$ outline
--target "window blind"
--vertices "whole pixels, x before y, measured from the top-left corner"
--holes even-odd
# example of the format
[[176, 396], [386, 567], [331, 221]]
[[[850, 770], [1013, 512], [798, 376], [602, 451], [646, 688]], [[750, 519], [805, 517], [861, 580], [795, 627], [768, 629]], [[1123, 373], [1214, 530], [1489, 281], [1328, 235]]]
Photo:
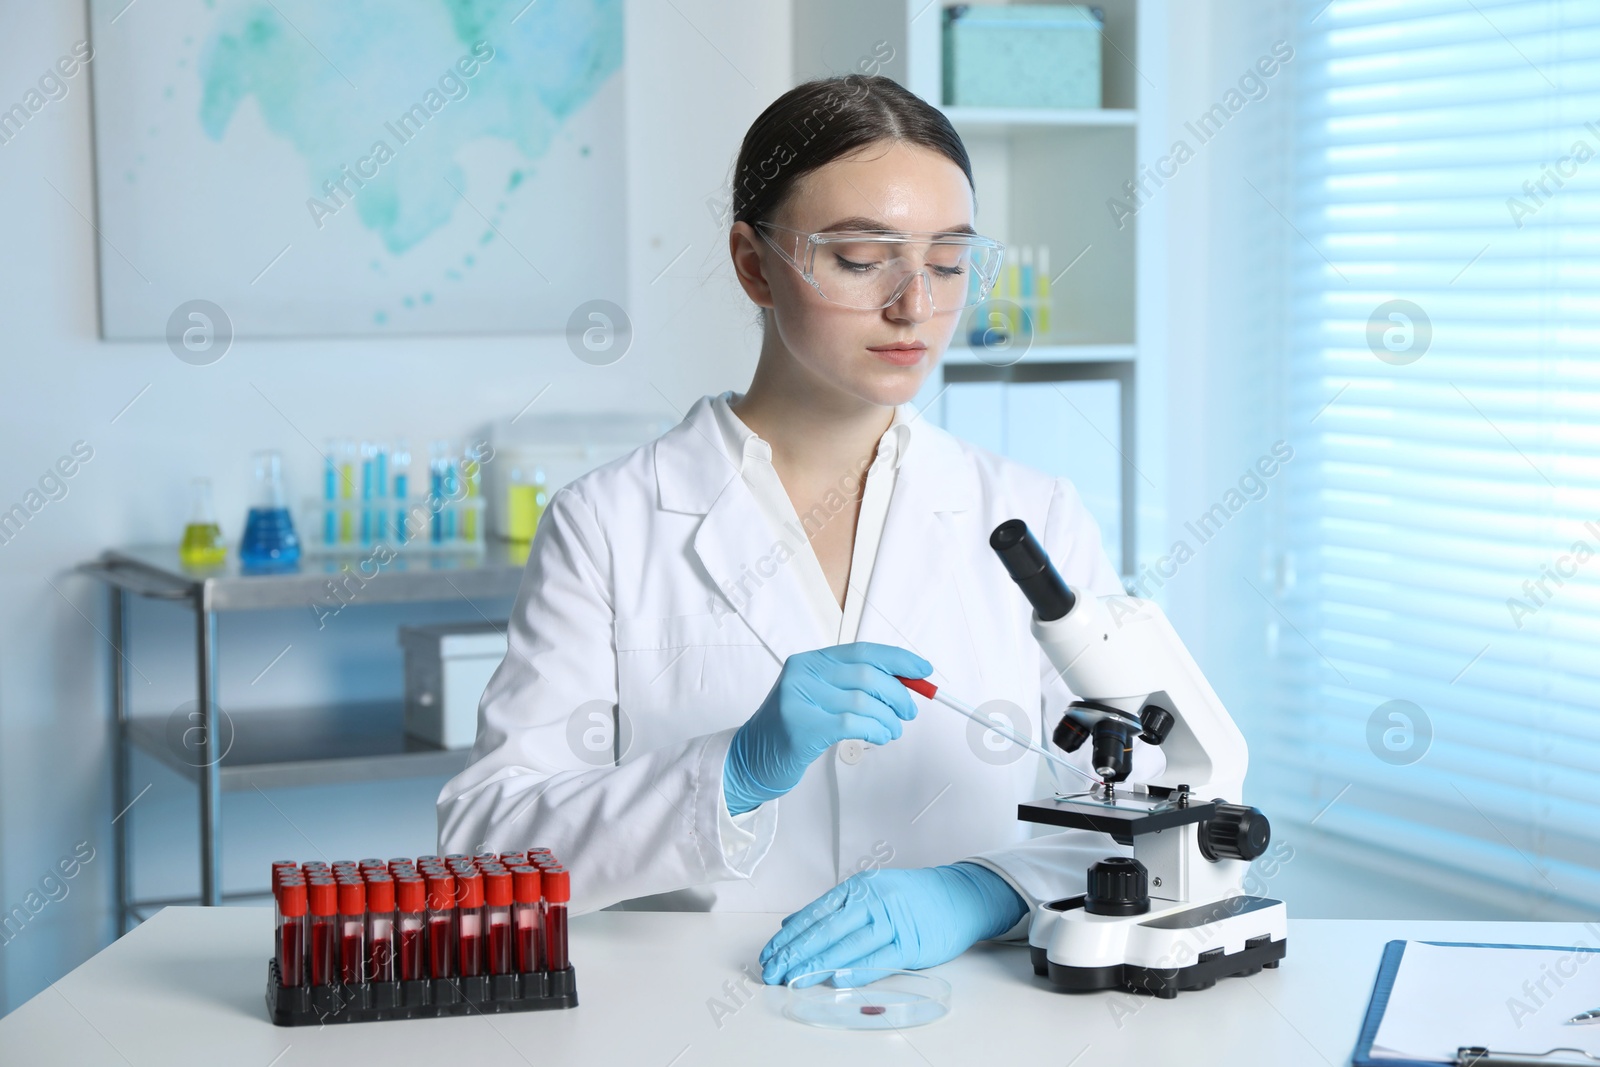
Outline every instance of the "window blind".
[[1295, 453], [1281, 531], [1286, 564], [1274, 595], [1280, 714], [1252, 752], [1252, 776], [1286, 815], [1379, 856], [1418, 861], [1527, 904], [1600, 905], [1600, 3], [1552, 0], [1307, 0], [1299, 8], [1289, 208], [1293, 266], [1286, 276], [1288, 417]]

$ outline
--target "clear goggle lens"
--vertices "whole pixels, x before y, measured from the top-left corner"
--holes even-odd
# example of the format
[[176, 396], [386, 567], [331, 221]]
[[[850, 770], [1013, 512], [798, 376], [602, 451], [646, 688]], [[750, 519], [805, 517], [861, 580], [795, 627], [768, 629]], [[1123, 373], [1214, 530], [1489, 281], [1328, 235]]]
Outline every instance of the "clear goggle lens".
[[[844, 306], [860, 309], [880, 309], [898, 301], [919, 274], [923, 279], [934, 310], [945, 311], [975, 306], [983, 301], [994, 284], [1004, 247], [986, 237], [828, 233], [804, 235], [768, 224], [759, 224], [787, 235], [803, 258], [792, 257], [784, 239], [773, 241], [825, 299]], [[806, 238], [805, 246], [799, 246], [798, 236]]]

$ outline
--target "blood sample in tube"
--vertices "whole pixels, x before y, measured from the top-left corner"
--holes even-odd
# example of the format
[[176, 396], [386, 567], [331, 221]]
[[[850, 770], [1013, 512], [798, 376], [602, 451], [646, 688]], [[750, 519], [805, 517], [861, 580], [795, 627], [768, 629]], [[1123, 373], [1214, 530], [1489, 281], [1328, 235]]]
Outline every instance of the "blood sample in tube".
[[307, 881], [310, 924], [308, 943], [309, 983], [314, 986], [327, 986], [336, 978], [336, 949], [337, 903], [336, 886], [332, 878], [320, 877]]
[[542, 877], [539, 869], [530, 865], [512, 868], [513, 890], [513, 920], [515, 931], [516, 970], [526, 973], [545, 969], [542, 941]]
[[437, 876], [430, 876], [427, 880], [428, 908], [428, 938], [429, 978], [452, 978], [452, 966], [456, 948], [456, 880], [450, 873]]
[[298, 987], [305, 983], [305, 959], [307, 899], [307, 887], [303, 881], [284, 883], [279, 889], [278, 906], [280, 914], [277, 943], [278, 962], [281, 984], [287, 987]]
[[366, 885], [367, 909], [366, 936], [368, 951], [367, 980], [374, 982], [392, 982], [396, 980], [395, 943], [395, 884], [391, 877], [386, 874], [370, 877]]
[[547, 969], [554, 971], [564, 970], [569, 966], [568, 955], [568, 902], [570, 898], [570, 885], [569, 872], [563, 867], [548, 867], [541, 872], [545, 905], [544, 941]]
[[421, 980], [427, 977], [425, 965], [426, 885], [420, 878], [407, 878], [396, 881], [398, 943], [397, 947], [399, 979], [403, 981]]
[[457, 973], [462, 977], [476, 977], [485, 973], [484, 954], [484, 906], [485, 896], [482, 875], [475, 870], [458, 877], [458, 907], [457, 920], [458, 962]]
[[339, 933], [339, 964], [340, 980], [347, 985], [355, 985], [364, 982], [368, 962], [366, 950], [366, 900], [365, 885], [359, 880], [338, 883]]
[[489, 974], [513, 974], [513, 959], [511, 911], [514, 900], [514, 892], [511, 873], [502, 867], [484, 874], [488, 955]]

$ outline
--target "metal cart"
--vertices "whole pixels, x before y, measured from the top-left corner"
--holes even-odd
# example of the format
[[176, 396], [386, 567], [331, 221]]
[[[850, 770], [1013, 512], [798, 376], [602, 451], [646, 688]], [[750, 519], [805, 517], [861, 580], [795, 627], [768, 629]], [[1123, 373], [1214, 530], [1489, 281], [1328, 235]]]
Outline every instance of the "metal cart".
[[[468, 751], [443, 749], [404, 734], [401, 701], [367, 702], [243, 714], [220, 723], [216, 695], [217, 618], [219, 613], [298, 607], [327, 600], [330, 582], [354, 570], [363, 580], [353, 604], [404, 603], [515, 596], [528, 546], [490, 537], [483, 553], [407, 548], [379, 567], [361, 566], [361, 555], [303, 557], [297, 571], [266, 574], [242, 574], [233, 551], [222, 567], [197, 572], [181, 565], [176, 544], [112, 549], [78, 568], [109, 584], [114, 718], [114, 838], [117, 930], [125, 933], [129, 916], [172, 904], [220, 905], [224, 900], [260, 898], [266, 891], [222, 893], [219, 846], [221, 799], [223, 791], [454, 774], [466, 766]], [[199, 785], [199, 897], [132, 900], [127, 811], [136, 798], [129, 796], [134, 745]], [[173, 716], [130, 714], [127, 646], [129, 594], [188, 606], [195, 613], [196, 705], [182, 745], [172, 744]]]

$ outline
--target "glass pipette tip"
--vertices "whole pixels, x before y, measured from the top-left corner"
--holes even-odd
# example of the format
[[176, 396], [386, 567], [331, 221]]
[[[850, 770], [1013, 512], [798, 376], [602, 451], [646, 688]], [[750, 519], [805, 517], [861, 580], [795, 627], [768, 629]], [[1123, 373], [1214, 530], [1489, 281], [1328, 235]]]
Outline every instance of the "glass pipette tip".
[[939, 691], [938, 686], [926, 679], [916, 679], [895, 675], [906, 687], [936, 702], [940, 703], [1025, 749], [1035, 752], [1097, 785], [1102, 784], [1100, 779], [1006, 726], [996, 718], [986, 718], [964, 703]]

